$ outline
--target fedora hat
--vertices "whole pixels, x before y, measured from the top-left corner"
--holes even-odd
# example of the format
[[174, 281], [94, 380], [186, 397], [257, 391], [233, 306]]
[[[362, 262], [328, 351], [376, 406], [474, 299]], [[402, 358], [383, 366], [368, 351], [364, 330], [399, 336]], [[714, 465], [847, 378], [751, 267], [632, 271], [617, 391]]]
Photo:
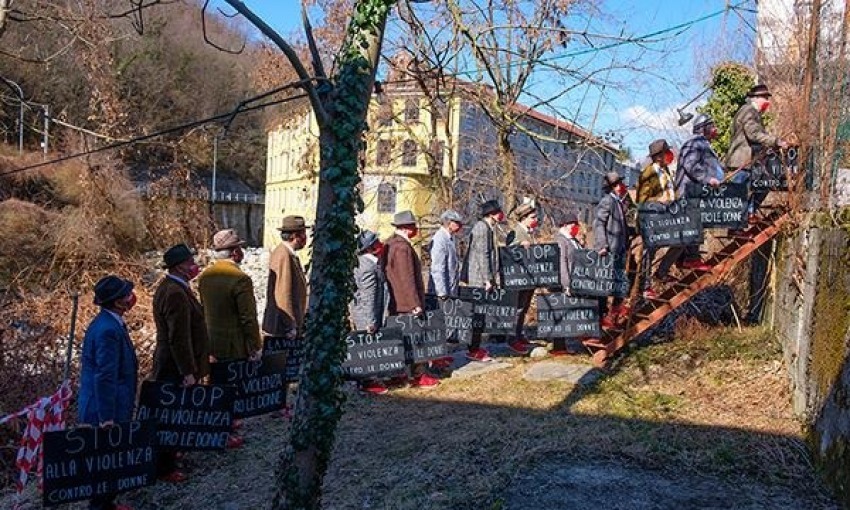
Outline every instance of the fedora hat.
[[773, 95], [769, 91], [768, 87], [763, 84], [757, 84], [750, 89], [747, 93], [746, 97], [750, 98], [751, 97], [770, 97]]
[[171, 268], [194, 257], [194, 252], [185, 244], [181, 243], [170, 248], [163, 254], [163, 265], [167, 268]]
[[363, 230], [358, 236], [357, 242], [358, 244], [358, 253], [362, 253], [375, 244], [379, 239], [378, 234], [372, 231], [368, 230]]
[[217, 232], [213, 237], [213, 250], [219, 251], [220, 250], [225, 250], [243, 246], [247, 243], [240, 238], [234, 229], [226, 229]]
[[134, 285], [131, 281], [123, 279], [113, 275], [109, 275], [100, 279], [94, 286], [94, 292], [95, 296], [93, 301], [95, 305], [103, 306], [128, 295], [133, 290]]
[[450, 209], [442, 213], [440, 217], [441, 223], [445, 223], [450, 221], [463, 224], [463, 217], [459, 213], [455, 211]]
[[558, 226], [567, 225], [577, 223], [579, 223], [579, 219], [575, 212], [571, 211], [565, 211], [567, 212], [562, 212], [557, 215], [557, 222]]
[[521, 220], [527, 217], [533, 213], [536, 212], [536, 208], [530, 204], [526, 203], [517, 207], [514, 212], [514, 215], [517, 220]]
[[415, 216], [410, 210], [405, 210], [395, 214], [391, 223], [394, 226], [414, 225], [418, 222]]
[[481, 212], [481, 216], [486, 216], [503, 210], [497, 199], [492, 199], [488, 200], [481, 204], [480, 208]]
[[662, 154], [670, 149], [668, 142], [664, 139], [659, 139], [652, 142], [649, 146], [649, 155], [651, 159], [657, 156]]
[[715, 123], [713, 119], [710, 115], [700, 113], [696, 117], [693, 122], [692, 128], [694, 133], [701, 133], [702, 129], [710, 125]]
[[623, 180], [622, 176], [621, 176], [616, 172], [610, 171], [612, 172], [608, 172], [604, 175], [603, 182], [603, 186], [607, 188], [613, 188], [615, 185]]
[[301, 216], [285, 216], [282, 220], [281, 226], [276, 229], [282, 232], [296, 232], [310, 228], [312, 228], [306, 224], [305, 219]]

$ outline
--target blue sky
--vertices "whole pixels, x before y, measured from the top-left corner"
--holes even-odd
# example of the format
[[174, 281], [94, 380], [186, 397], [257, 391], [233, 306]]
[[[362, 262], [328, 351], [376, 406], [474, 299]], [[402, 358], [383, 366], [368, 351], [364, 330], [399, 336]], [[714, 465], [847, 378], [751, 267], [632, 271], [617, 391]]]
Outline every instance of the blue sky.
[[[639, 158], [645, 154], [647, 144], [656, 138], [666, 138], [674, 144], [687, 138], [687, 130], [676, 127], [676, 110], [704, 88], [711, 64], [728, 59], [748, 61], [752, 60], [752, 46], [754, 17], [750, 12], [726, 12], [654, 38], [641, 47], [631, 44], [594, 52], [578, 58], [565, 58], [556, 52], [552, 56], [579, 69], [602, 68], [615, 63], [613, 71], [602, 74], [610, 84], [603, 88], [599, 86], [581, 86], [555, 101], [548, 113], [574, 121], [598, 134], [612, 133]], [[641, 36], [691, 22], [723, 10], [728, 0], [597, 0], [599, 15], [595, 16], [590, 29], [595, 32], [617, 35], [621, 32], [626, 36]], [[300, 27], [300, 2], [296, 0], [245, 0], [246, 5], [284, 35], [296, 33]], [[557, 77], [542, 73], [534, 82], [532, 90], [537, 96], [552, 97], [564, 86]], [[755, 0], [748, 0], [743, 7], [754, 10]], [[743, 0], [729, 0], [732, 5], [738, 5]], [[574, 52], [576, 48], [567, 48], [562, 53]]]

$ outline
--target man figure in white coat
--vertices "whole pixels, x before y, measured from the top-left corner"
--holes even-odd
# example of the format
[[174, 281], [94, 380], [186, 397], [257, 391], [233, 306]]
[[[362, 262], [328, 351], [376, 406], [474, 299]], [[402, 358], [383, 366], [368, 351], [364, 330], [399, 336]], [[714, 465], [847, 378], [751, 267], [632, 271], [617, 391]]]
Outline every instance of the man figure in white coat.
[[463, 228], [463, 220], [460, 214], [453, 210], [447, 210], [440, 217], [442, 225], [432, 237], [430, 252], [431, 263], [429, 273], [428, 293], [435, 295], [440, 299], [444, 299], [457, 295], [460, 268], [457, 248], [454, 237]]

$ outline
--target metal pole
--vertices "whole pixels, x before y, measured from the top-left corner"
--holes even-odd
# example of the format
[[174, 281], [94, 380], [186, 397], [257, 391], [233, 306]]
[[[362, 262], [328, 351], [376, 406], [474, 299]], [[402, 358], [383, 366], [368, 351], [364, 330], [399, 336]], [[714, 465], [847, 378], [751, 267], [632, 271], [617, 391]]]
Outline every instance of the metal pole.
[[23, 150], [24, 128], [24, 103], [23, 98], [19, 98], [19, 108], [18, 131], [18, 144], [19, 154], [22, 154]]
[[217, 163], [217, 155], [218, 137], [217, 133], [214, 137], [213, 152], [213, 163], [212, 172], [211, 193], [210, 200], [211, 202], [210, 207], [212, 212], [212, 210], [216, 200], [216, 185]]
[[67, 381], [69, 377], [70, 367], [72, 357], [76, 323], [79, 300], [79, 294], [75, 292], [72, 296], [73, 303], [72, 308], [71, 323], [66, 352], [66, 356], [64, 368], [63, 381]]
[[49, 128], [49, 105], [43, 105], [44, 113], [44, 122], [43, 145], [43, 154], [46, 156], [48, 152], [49, 134], [48, 132]]

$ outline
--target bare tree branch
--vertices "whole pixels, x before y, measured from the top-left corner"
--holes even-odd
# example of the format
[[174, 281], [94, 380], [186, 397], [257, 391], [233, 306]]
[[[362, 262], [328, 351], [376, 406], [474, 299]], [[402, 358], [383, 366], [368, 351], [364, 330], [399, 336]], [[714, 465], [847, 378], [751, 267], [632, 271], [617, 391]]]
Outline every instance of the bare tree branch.
[[238, 50], [233, 50], [225, 48], [211, 41], [207, 33], [206, 22], [207, 10], [211, 0], [205, 0], [202, 8], [201, 17], [203, 37], [206, 43], [215, 48], [226, 53], [233, 54], [240, 54], [244, 51], [246, 44], [245, 40], [243, 39], [241, 46]]
[[312, 65], [314, 73], [317, 77], [326, 78], [327, 76], [324, 69], [317, 45], [316, 44], [311, 23], [309, 19], [305, 2], [302, 0], [301, 7], [302, 22], [303, 24], [312, 61]]

